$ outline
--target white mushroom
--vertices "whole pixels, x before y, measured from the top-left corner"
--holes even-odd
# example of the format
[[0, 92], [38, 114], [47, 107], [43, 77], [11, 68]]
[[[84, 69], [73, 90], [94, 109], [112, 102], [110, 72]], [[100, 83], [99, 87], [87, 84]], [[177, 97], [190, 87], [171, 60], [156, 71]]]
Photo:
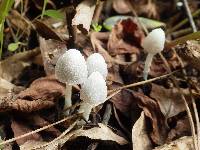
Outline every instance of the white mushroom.
[[70, 49], [64, 53], [58, 60], [55, 67], [55, 74], [57, 79], [61, 82], [66, 83], [65, 102], [65, 107], [69, 107], [72, 105], [71, 100], [72, 85], [78, 84], [82, 84], [87, 78], [88, 75], [86, 62], [80, 51], [79, 51], [75, 49]]
[[151, 63], [154, 55], [160, 52], [164, 49], [165, 38], [165, 34], [163, 30], [160, 28], [156, 29], [155, 29], [151, 31], [143, 41], [142, 44], [141, 44], [145, 51], [148, 52], [147, 59], [146, 57], [145, 65], [144, 69], [143, 74], [144, 79], [147, 80], [148, 74], [150, 70]]
[[80, 107], [79, 111], [80, 113], [83, 112], [83, 117], [87, 120], [89, 119], [89, 115], [91, 111], [92, 108], [95, 107], [100, 104], [105, 102], [106, 101], [107, 93], [107, 88], [106, 83], [102, 75], [98, 72], [93, 72], [88, 78], [82, 85], [80, 92], [80, 97], [83, 102], [81, 106]]
[[87, 58], [86, 64], [87, 62], [88, 74], [89, 75], [96, 71], [100, 73], [101, 73], [105, 80], [106, 78], [108, 73], [107, 66], [107, 65], [102, 55], [98, 53], [95, 53], [91, 55]]

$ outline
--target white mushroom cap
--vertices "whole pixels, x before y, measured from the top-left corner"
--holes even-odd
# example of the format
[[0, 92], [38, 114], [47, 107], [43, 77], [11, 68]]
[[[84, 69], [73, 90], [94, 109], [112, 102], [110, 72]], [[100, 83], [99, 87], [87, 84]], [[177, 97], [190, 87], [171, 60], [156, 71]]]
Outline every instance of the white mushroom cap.
[[107, 65], [102, 55], [98, 53], [95, 53], [91, 55], [87, 58], [86, 64], [87, 62], [88, 73], [89, 75], [96, 71], [100, 73], [101, 73], [101, 74], [104, 78], [105, 80], [106, 78], [108, 73], [107, 66]]
[[142, 42], [142, 44], [141, 44], [144, 49], [149, 53], [155, 54], [161, 52], [164, 48], [165, 39], [165, 35], [164, 31], [160, 28], [158, 28], [153, 30], [145, 37], [145, 38]]
[[57, 79], [61, 82], [66, 83], [70, 85], [78, 84], [82, 84], [87, 78], [88, 75], [86, 62], [84, 58], [80, 52], [81, 51], [79, 51], [75, 49], [70, 49], [64, 53], [58, 60], [55, 67], [55, 74]]
[[82, 85], [80, 92], [80, 97], [85, 103], [89, 103], [91, 105], [96, 106], [100, 104], [105, 102], [107, 95], [107, 88], [106, 83], [102, 75], [98, 72], [93, 72], [88, 78]]

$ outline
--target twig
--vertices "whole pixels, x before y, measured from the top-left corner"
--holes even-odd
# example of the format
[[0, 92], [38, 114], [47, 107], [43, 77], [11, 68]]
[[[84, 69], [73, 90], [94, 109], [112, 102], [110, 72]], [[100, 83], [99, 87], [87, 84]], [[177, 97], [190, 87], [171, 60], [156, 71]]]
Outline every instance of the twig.
[[197, 30], [196, 26], [193, 19], [191, 12], [189, 7], [188, 2], [187, 0], [183, 0], [183, 3], [185, 7], [188, 18], [191, 26], [193, 30], [193, 32], [196, 32]]
[[38, 129], [31, 132], [29, 132], [27, 133], [14, 138], [4, 141], [0, 143], [0, 146], [3, 145], [10, 143], [23, 138], [28, 136], [39, 132], [52, 127], [56, 125], [66, 121], [75, 117], [77, 117], [81, 114], [78, 114], [71, 116], [63, 119], [54, 123], [51, 124]]
[[111, 93], [115, 91], [118, 91], [128, 88], [137, 86], [146, 84], [151, 82], [165, 78], [172, 75], [173, 74], [181, 70], [177, 70], [177, 71], [172, 72], [161, 76], [146, 80], [140, 82], [134, 83], [127, 85], [114, 89], [108, 92]]

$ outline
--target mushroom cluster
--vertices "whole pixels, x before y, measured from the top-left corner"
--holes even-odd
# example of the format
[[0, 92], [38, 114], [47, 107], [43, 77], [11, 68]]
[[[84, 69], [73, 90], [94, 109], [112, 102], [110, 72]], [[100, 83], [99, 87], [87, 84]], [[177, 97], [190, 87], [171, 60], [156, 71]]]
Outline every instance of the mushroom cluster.
[[154, 55], [161, 52], [164, 48], [165, 39], [165, 35], [164, 31], [160, 28], [159, 28], [152, 30], [145, 38], [142, 42], [142, 46], [147, 53], [148, 51], [147, 59], [146, 57], [145, 65], [144, 69], [143, 74], [144, 79], [147, 80], [148, 74], [150, 70], [151, 63]]
[[[74, 49], [70, 49], [64, 53], [58, 60], [56, 64], [55, 71], [56, 78], [61, 82], [66, 83], [65, 103], [65, 107], [69, 107], [72, 105], [71, 98], [72, 85], [79, 84], [81, 84], [80, 97], [83, 102], [81, 106], [80, 107], [79, 112], [83, 113], [83, 117], [87, 120], [89, 119], [89, 115], [91, 111], [92, 108], [95, 107], [100, 104], [105, 102], [107, 95], [107, 88], [105, 80], [108, 74], [107, 65], [103, 57], [103, 56], [98, 53], [93, 54], [88, 57], [87, 61], [85, 61], [84, 56], [78, 50]], [[64, 112], [67, 116], [70, 112]]]

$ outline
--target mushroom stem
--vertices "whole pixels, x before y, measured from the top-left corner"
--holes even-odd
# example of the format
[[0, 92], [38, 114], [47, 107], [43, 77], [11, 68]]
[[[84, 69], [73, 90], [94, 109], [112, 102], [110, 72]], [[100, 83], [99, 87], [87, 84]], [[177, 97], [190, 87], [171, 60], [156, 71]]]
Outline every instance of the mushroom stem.
[[93, 108], [92, 105], [91, 105], [88, 103], [83, 102], [80, 107], [79, 109], [79, 113], [83, 113], [83, 117], [88, 121], [89, 120], [89, 116], [92, 109]]
[[143, 74], [144, 81], [145, 80], [147, 80], [148, 76], [148, 74], [150, 70], [151, 63], [154, 55], [153, 53], [148, 53], [145, 63]]
[[[64, 107], [66, 108], [72, 106], [71, 98], [72, 92], [72, 85], [68, 85], [66, 82], [65, 98], [65, 102]], [[69, 113], [69, 111], [66, 111], [65, 114], [68, 115]]]

